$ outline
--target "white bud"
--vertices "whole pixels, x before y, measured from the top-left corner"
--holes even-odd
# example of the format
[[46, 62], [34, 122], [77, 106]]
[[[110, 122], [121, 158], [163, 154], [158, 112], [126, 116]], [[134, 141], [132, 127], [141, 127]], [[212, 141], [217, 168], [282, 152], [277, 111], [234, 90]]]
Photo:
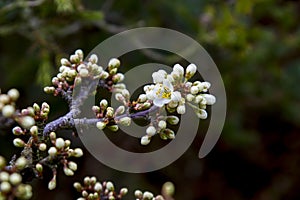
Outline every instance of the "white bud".
[[102, 184], [98, 182], [94, 185], [94, 189], [97, 193], [98, 192], [102, 191]]
[[100, 102], [100, 107], [106, 108], [108, 105], [108, 101], [106, 99], [102, 99]]
[[127, 89], [123, 89], [122, 92], [122, 94], [127, 100], [130, 96], [130, 94], [128, 90]]
[[145, 137], [144, 135], [141, 139], [141, 145], [148, 145], [150, 142], [151, 141], [149, 136], [147, 134]]
[[22, 169], [27, 165], [27, 161], [25, 157], [22, 156], [17, 159], [15, 164], [18, 169]]
[[34, 118], [33, 118], [29, 116], [25, 116], [20, 119], [20, 123], [23, 128], [27, 128], [27, 129], [29, 128], [35, 124], [35, 122]]
[[140, 190], [135, 190], [134, 194], [136, 198], [141, 199], [143, 194]]
[[69, 168], [68, 167], [64, 167], [63, 170], [66, 176], [73, 176], [74, 175], [74, 171], [73, 171]]
[[1, 171], [0, 174], [0, 180], [1, 182], [8, 181], [10, 176], [8, 172], [4, 171]]
[[44, 143], [40, 143], [38, 147], [40, 151], [45, 151], [47, 149], [47, 145]]
[[96, 64], [98, 61], [98, 56], [96, 54], [92, 54], [89, 59], [90, 62], [94, 64]]
[[6, 182], [2, 182], [0, 186], [0, 191], [5, 193], [10, 192], [11, 188], [11, 186], [8, 182], [4, 181]]
[[125, 112], [125, 106], [122, 105], [120, 106], [116, 109], [116, 113], [117, 115], [122, 114]]
[[124, 117], [120, 119], [119, 122], [120, 124], [126, 126], [130, 126], [131, 122], [131, 118], [129, 117]]
[[140, 94], [138, 98], [138, 102], [142, 103], [146, 101], [147, 99], [147, 98], [146, 94]]
[[89, 71], [86, 69], [80, 69], [79, 74], [81, 77], [87, 77], [89, 75]]
[[198, 118], [202, 119], [206, 119], [208, 115], [207, 114], [206, 110], [202, 109], [200, 109], [196, 114]]
[[[6, 162], [6, 161], [4, 157], [0, 156], [0, 168], [1, 170], [4, 166], [5, 168]], [[1, 172], [0, 171], [0, 173], [1, 173]]]
[[179, 118], [176, 116], [168, 116], [167, 118], [167, 122], [171, 124], [172, 125], [177, 125], [179, 121]]
[[151, 200], [155, 197], [154, 196], [151, 192], [145, 191], [143, 195], [143, 199]]
[[42, 173], [43, 169], [43, 166], [39, 163], [37, 163], [35, 167], [38, 172], [41, 173]]
[[125, 99], [123, 95], [119, 93], [116, 93], [115, 95], [115, 99], [118, 101], [123, 102]]
[[38, 127], [36, 126], [32, 126], [30, 129], [30, 131], [31, 135], [36, 136], [38, 135]]
[[77, 147], [74, 151], [74, 157], [80, 157], [84, 154], [83, 153], [82, 149], [78, 148]]
[[185, 114], [186, 110], [185, 105], [179, 105], [177, 108], [177, 113], [180, 114]]
[[0, 101], [2, 104], [6, 104], [9, 103], [10, 99], [10, 97], [8, 95], [4, 94], [0, 94]]
[[12, 89], [10, 89], [7, 93], [8, 97], [9, 96], [11, 100], [15, 101], [19, 98], [20, 94], [18, 90], [14, 88]]
[[191, 94], [187, 94], [186, 97], [187, 101], [191, 102], [192, 101], [194, 100], [195, 96]]
[[195, 103], [197, 104], [203, 101], [204, 100], [205, 100], [203, 96], [201, 95], [197, 95], [194, 100]]
[[210, 94], [202, 94], [202, 95], [206, 100], [206, 104], [209, 105], [213, 105], [216, 101], [216, 100], [215, 96], [214, 96]]
[[209, 82], [202, 82], [201, 85], [202, 88], [203, 86], [203, 90], [201, 91], [206, 92], [207, 92], [211, 85]]
[[14, 173], [10, 175], [9, 180], [12, 185], [16, 185], [20, 183], [21, 183], [22, 179], [21, 175], [18, 173]]
[[25, 142], [21, 139], [19, 138], [15, 138], [13, 141], [14, 146], [19, 147], [24, 147], [25, 146]]
[[158, 124], [158, 127], [162, 129], [165, 129], [167, 125], [166, 122], [167, 121], [161, 120], [160, 120]]
[[109, 67], [112, 68], [118, 68], [120, 65], [120, 60], [116, 58], [112, 58], [112, 60], [111, 58], [108, 64]]
[[100, 78], [103, 79], [107, 79], [109, 77], [109, 73], [105, 71], [102, 71], [100, 75]]
[[79, 56], [75, 54], [76, 55], [71, 55], [70, 57], [70, 61], [74, 63], [78, 63], [80, 60]]
[[61, 65], [68, 66], [70, 65], [70, 62], [65, 58], [63, 58], [61, 60], [60, 59]]
[[101, 121], [96, 123], [96, 127], [100, 130], [102, 130], [106, 127], [106, 123], [105, 123]]
[[165, 73], [162, 72], [162, 71], [159, 71], [155, 72], [152, 74], [153, 82], [156, 83], [162, 83], [165, 78]]
[[184, 72], [184, 68], [179, 64], [175, 64], [173, 68], [173, 71], [177, 73], [181, 76], [183, 76]]
[[156, 130], [154, 126], [149, 126], [146, 130], [147, 135], [150, 136], [154, 136], [156, 134]]
[[68, 162], [68, 166], [72, 171], [76, 171], [77, 169], [77, 164], [75, 162], [71, 161]]
[[120, 193], [122, 196], [126, 195], [128, 193], [128, 189], [126, 188], [121, 188]]
[[76, 56], [77, 54], [80, 59], [81, 60], [82, 60], [84, 55], [82, 50], [81, 49], [77, 49], [75, 52]]
[[55, 189], [56, 187], [56, 178], [53, 178], [48, 184], [48, 189], [51, 190]]
[[191, 94], [195, 94], [194, 95], [198, 93], [199, 91], [198, 87], [196, 86], [192, 86], [190, 89]]
[[12, 117], [13, 113], [14, 115], [15, 110], [14, 106], [10, 105], [5, 105], [2, 109], [2, 114], [3, 116], [9, 118], [7, 117]]
[[195, 64], [192, 64], [188, 65], [188, 66], [186, 70], [186, 74], [185, 75], [187, 79], [190, 79], [196, 72], [197, 68]]
[[57, 149], [54, 147], [50, 147], [48, 151], [48, 154], [51, 156], [55, 156], [57, 153]]
[[114, 186], [112, 182], [108, 181], [106, 184], [106, 188], [110, 191], [114, 191]]
[[63, 148], [65, 145], [64, 139], [62, 138], [57, 138], [55, 144], [55, 146], [59, 149]]

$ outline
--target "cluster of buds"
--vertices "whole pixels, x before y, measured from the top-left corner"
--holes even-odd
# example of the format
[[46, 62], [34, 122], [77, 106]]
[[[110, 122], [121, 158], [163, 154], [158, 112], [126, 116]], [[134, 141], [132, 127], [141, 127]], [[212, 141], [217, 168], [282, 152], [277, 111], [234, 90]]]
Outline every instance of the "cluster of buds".
[[5, 169], [6, 163], [5, 159], [1, 156], [0, 157], [0, 199], [13, 199], [13, 197], [15, 197], [19, 199], [30, 199], [32, 196], [32, 189], [31, 185], [22, 183], [22, 177], [20, 173], [18, 171], [22, 170], [26, 165], [26, 159], [23, 157], [18, 158], [15, 163], [14, 167], [9, 169]]
[[139, 190], [136, 190], [134, 193], [136, 200], [165, 200], [165, 198], [161, 195], [154, 196], [154, 194], [148, 191], [145, 191], [143, 192]]
[[14, 116], [15, 114], [16, 109], [15, 108], [15, 103], [19, 97], [20, 95], [17, 89], [11, 89], [6, 93], [8, 94], [1, 94], [1, 91], [0, 94], [0, 111], [3, 117], [10, 118]]
[[[210, 86], [210, 82], [199, 82], [201, 81], [189, 82], [189, 81], [195, 74], [197, 69], [196, 65], [192, 64], [187, 66], [186, 71], [180, 64], [175, 64], [171, 73], [169, 75], [165, 70], [160, 70], [152, 74], [153, 82], [155, 84], [144, 86], [145, 94], [141, 94], [139, 97], [139, 101], [152, 103], [155, 107], [164, 108], [170, 113], [185, 114], [186, 110], [186, 103], [193, 108], [197, 116], [201, 119], [207, 118], [206, 105], [210, 105], [214, 104], [216, 100], [214, 96], [210, 94], [206, 94]], [[165, 127], [167, 126], [166, 119], [161, 119], [164, 117], [160, 116], [153, 120], [149, 126], [146, 131], [146, 135], [141, 138], [141, 144], [146, 145], [150, 143], [151, 139], [154, 135], [158, 133], [162, 139], [174, 139], [175, 137], [174, 131]], [[172, 116], [170, 122], [171, 120], [173, 124], [177, 124], [179, 120], [176, 116]], [[196, 105], [192, 104], [195, 103]]]
[[98, 79], [96, 78], [106, 79], [109, 75], [101, 66], [97, 65], [98, 59], [97, 55], [93, 54], [89, 57], [88, 62], [83, 61], [84, 56], [82, 50], [78, 49], [73, 55], [71, 55], [69, 59], [65, 58], [60, 59], [61, 65], [59, 68], [59, 72], [56, 76], [52, 78], [52, 82], [53, 86], [46, 86], [44, 89], [45, 92], [51, 94], [52, 92], [55, 96], [60, 95], [65, 96], [64, 92], [72, 91], [74, 87], [74, 81], [76, 84], [80, 84], [83, 78], [87, 78]]
[[109, 181], [100, 183], [97, 179], [96, 177], [85, 177], [82, 184], [76, 181], [73, 185], [75, 189], [79, 192], [80, 192], [82, 197], [81, 197], [76, 200], [100, 200], [104, 199], [111, 200], [119, 200], [123, 198], [128, 192], [128, 188], [123, 188], [118, 192], [116, 192], [115, 187], [113, 183]]
[[177, 125], [179, 122], [179, 118], [176, 116], [171, 115], [169, 116], [163, 116], [159, 115], [159, 116], [152, 120], [151, 124], [150, 124], [146, 130], [146, 135], [141, 138], [141, 144], [143, 145], [147, 145], [150, 143], [151, 139], [154, 135], [159, 134], [160, 138], [164, 140], [170, 139], [174, 139], [175, 138], [175, 134], [174, 131], [169, 128], [167, 128], [167, 124], [173, 125]]
[[[51, 132], [49, 136], [51, 141], [52, 146], [48, 149], [48, 156], [36, 164], [36, 170], [40, 173], [42, 173], [43, 167], [43, 165], [47, 165], [50, 166], [53, 160], [54, 160], [63, 165], [63, 170], [66, 176], [73, 176], [75, 171], [77, 170], [77, 164], [73, 161], [67, 160], [71, 157], [78, 157], [76, 158], [83, 156], [83, 152], [82, 149], [78, 148], [72, 149], [70, 148], [71, 142], [70, 140], [65, 140], [62, 138], [57, 138], [55, 132]], [[56, 162], [55, 166], [52, 166], [53, 173], [53, 177], [49, 183], [48, 185], [48, 189], [51, 190], [55, 189], [56, 185], [56, 173], [57, 173], [55, 168], [57, 164]]]

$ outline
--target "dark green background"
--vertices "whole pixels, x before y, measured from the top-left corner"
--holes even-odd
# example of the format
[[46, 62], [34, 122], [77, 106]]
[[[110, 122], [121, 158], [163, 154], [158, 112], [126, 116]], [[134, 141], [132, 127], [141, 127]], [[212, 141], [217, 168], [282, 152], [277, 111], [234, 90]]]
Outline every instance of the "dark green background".
[[[197, 158], [198, 151], [205, 133], [205, 127], [208, 122], [201, 122], [199, 133], [193, 144], [183, 156], [171, 165], [156, 172], [145, 174], [129, 174], [116, 171], [104, 166], [92, 157], [87, 156], [79, 161], [79, 172], [73, 177], [59, 176], [57, 189], [51, 192], [47, 191], [47, 175], [44, 181], [38, 180], [34, 181], [34, 199], [75, 199], [78, 195], [72, 188], [72, 181], [82, 180], [85, 175], [95, 175], [101, 180], [111, 179], [118, 188], [128, 186], [132, 194], [134, 189], [140, 188], [158, 193], [162, 184], [166, 181], [172, 181], [176, 186], [175, 198], [180, 200], [233, 199], [255, 199], [262, 200], [273, 199], [299, 199], [300, 169], [300, 139], [299, 134], [300, 88], [298, 84], [300, 76], [300, 36], [299, 15], [300, 5], [299, 1], [269, 0], [257, 0], [229, 1], [218, 0], [208, 1], [186, 0], [160, 1], [156, 0], [132, 1], [127, 0], [119, 1], [45, 0], [39, 5], [31, 5], [6, 1], [0, 1], [0, 85], [3, 93], [12, 87], [18, 88], [22, 94], [18, 106], [23, 107], [45, 101], [49, 102], [51, 106], [50, 118], [53, 119], [67, 111], [66, 104], [60, 99], [43, 94], [42, 87], [48, 84], [59, 68], [59, 59], [72, 53], [78, 48], [88, 52], [105, 39], [123, 30], [145, 26], [165, 27], [179, 31], [198, 41], [209, 53], [217, 65], [223, 77], [228, 99], [227, 119], [222, 135], [216, 146], [208, 156], [201, 160]], [[137, 52], [122, 58], [123, 65], [129, 67], [148, 62], [160, 62], [172, 65], [165, 55], [159, 59]], [[1, 132], [0, 153], [8, 157], [18, 150], [13, 148], [10, 131]], [[75, 144], [81, 145], [79, 138], [72, 138], [69, 132], [58, 133], [71, 138]], [[133, 199], [131, 193], [127, 199]]]

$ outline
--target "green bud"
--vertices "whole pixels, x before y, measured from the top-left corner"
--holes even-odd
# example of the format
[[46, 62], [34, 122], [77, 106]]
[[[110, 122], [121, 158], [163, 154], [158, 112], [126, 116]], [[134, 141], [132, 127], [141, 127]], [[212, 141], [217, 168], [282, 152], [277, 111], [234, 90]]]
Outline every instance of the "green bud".
[[13, 141], [14, 146], [19, 147], [24, 147], [25, 146], [25, 142], [21, 139], [19, 138], [15, 138]]
[[108, 127], [111, 131], [115, 132], [118, 131], [119, 128], [118, 125], [113, 125]]

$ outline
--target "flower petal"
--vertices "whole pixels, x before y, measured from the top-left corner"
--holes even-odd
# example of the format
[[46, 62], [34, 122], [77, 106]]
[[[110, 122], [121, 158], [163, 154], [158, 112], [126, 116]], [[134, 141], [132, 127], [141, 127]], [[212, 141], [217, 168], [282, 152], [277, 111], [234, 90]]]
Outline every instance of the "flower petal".
[[173, 93], [172, 91], [171, 98], [174, 102], [179, 102], [181, 99], [181, 93], [178, 91], [174, 91]]
[[155, 98], [153, 102], [155, 106], [161, 107], [170, 102], [170, 99], [160, 98], [156, 98], [156, 100]]

